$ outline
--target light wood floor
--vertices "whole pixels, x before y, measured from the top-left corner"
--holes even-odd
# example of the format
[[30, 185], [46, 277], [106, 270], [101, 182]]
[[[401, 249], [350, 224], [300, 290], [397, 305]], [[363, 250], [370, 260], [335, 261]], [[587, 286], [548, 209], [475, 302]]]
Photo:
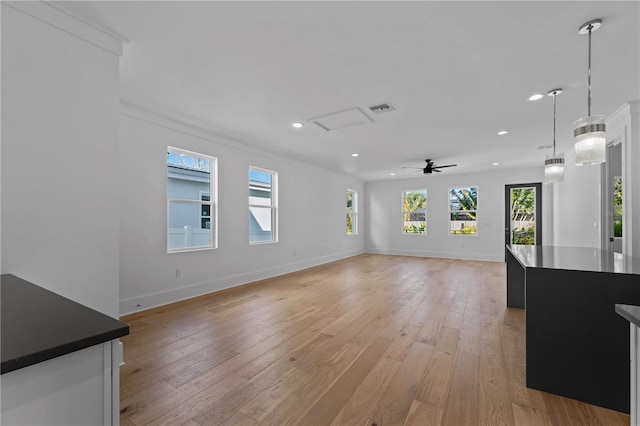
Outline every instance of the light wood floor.
[[213, 294], [123, 317], [131, 326], [131, 334], [123, 339], [126, 365], [121, 369], [121, 425], [130, 425], [355, 425], [629, 425], [628, 415], [525, 388], [524, 311], [505, 307], [505, 266], [501, 263], [375, 255], [363, 255], [220, 293]]

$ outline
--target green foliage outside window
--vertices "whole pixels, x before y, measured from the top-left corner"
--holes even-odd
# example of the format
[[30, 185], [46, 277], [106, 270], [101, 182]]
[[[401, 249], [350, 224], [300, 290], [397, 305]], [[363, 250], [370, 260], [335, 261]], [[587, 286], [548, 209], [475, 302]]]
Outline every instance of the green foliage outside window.
[[347, 209], [346, 226], [347, 234], [354, 234], [355, 216], [356, 210], [353, 208], [357, 206], [353, 205], [358, 201], [355, 200], [356, 194], [355, 196], [355, 191], [347, 190], [346, 194], [347, 200]]
[[451, 230], [451, 234], [456, 235], [475, 235], [477, 232], [477, 226], [466, 226], [466, 227], [456, 230]]
[[514, 228], [512, 231], [512, 238], [513, 244], [531, 245], [535, 245], [535, 227], [522, 227], [518, 228]]
[[403, 221], [404, 219], [403, 229], [405, 234], [426, 234], [426, 190], [416, 190], [414, 191], [407, 191], [403, 193]]
[[477, 213], [478, 191], [478, 187], [464, 187], [462, 188], [454, 188], [450, 189], [449, 194], [450, 224], [450, 234], [455, 235], [477, 235]]
[[614, 225], [614, 237], [622, 237], [622, 215], [623, 211], [622, 188], [622, 178], [617, 176], [614, 180], [614, 191], [613, 195], [614, 219], [613, 223]]
[[512, 244], [531, 245], [535, 245], [535, 188], [531, 187], [524, 187], [522, 188], [513, 188], [511, 191], [511, 221], [517, 223], [522, 225], [512, 229]]
[[406, 233], [419, 234], [424, 234], [426, 231], [426, 223], [423, 223], [418, 226], [414, 225], [416, 224], [406, 225], [404, 227], [404, 232]]

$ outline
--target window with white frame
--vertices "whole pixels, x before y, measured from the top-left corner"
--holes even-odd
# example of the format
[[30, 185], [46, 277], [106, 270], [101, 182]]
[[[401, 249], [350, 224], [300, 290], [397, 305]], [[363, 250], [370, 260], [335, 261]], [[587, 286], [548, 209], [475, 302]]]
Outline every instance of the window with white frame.
[[217, 158], [172, 147], [167, 147], [167, 252], [176, 252], [200, 249], [208, 249], [217, 247], [216, 227], [217, 219], [216, 188]]
[[427, 189], [421, 189], [419, 190], [414, 190], [404, 191], [402, 195], [403, 211], [403, 234], [426, 234], [426, 207]]
[[346, 230], [348, 235], [357, 235], [357, 191], [348, 189], [346, 192], [346, 205], [347, 209], [346, 224]]
[[251, 167], [249, 169], [249, 240], [250, 244], [268, 243], [277, 242], [277, 172]]
[[461, 187], [459, 188], [451, 188], [449, 191], [450, 235], [477, 235], [477, 218], [478, 196], [478, 187]]

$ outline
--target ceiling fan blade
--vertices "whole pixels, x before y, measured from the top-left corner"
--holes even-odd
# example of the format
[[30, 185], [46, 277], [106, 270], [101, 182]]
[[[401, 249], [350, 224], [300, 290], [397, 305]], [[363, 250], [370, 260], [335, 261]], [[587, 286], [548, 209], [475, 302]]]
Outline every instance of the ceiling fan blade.
[[420, 167], [413, 167], [407, 166], [403, 166], [400, 168], [407, 169], [416, 169], [421, 170], [424, 168]]
[[436, 169], [438, 168], [432, 168], [433, 173], [434, 172], [438, 172], [439, 173], [443, 171]]
[[451, 165], [436, 166], [431, 168], [435, 169], [451, 167], [454, 167], [458, 165], [456, 164], [449, 164]]

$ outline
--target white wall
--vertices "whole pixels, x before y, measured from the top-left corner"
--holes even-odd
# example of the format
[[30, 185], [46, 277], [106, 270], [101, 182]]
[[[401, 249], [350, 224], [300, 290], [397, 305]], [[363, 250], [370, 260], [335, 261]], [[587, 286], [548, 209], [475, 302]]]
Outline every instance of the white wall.
[[565, 152], [565, 169], [564, 182], [553, 186], [553, 238], [549, 245], [601, 248], [601, 165], [587, 166], [575, 166], [575, 151], [571, 149]]
[[[575, 152], [572, 148], [565, 153], [565, 182], [553, 186], [553, 234], [550, 244], [561, 246], [575, 246], [601, 248], [602, 243], [601, 237], [605, 211], [602, 205], [603, 166], [575, 166]], [[635, 101], [624, 105], [607, 120], [607, 141], [618, 141], [622, 142], [622, 171], [624, 178], [623, 190], [625, 206], [624, 229], [626, 240], [625, 254], [637, 257], [640, 252], [640, 198], [637, 194], [640, 187], [640, 169], [636, 166], [640, 160], [640, 101]]]
[[[346, 236], [346, 189], [356, 189], [363, 200], [364, 184], [358, 180], [251, 148], [187, 125], [154, 115], [131, 106], [123, 106], [120, 121], [120, 278], [121, 314], [128, 313], [311, 266], [364, 252], [364, 239], [362, 235]], [[166, 245], [166, 153], [167, 145], [218, 157], [219, 219], [218, 249], [167, 254]], [[250, 165], [278, 172], [279, 190], [279, 242], [274, 244], [248, 245], [248, 170]], [[176, 277], [176, 269], [181, 269], [181, 277]], [[363, 202], [359, 200], [359, 208], [362, 213]], [[365, 229], [366, 224], [361, 222], [360, 229]]]
[[[367, 252], [378, 253], [481, 260], [504, 261], [504, 217], [505, 213], [504, 194], [506, 184], [529, 183], [542, 182], [544, 172], [542, 164], [539, 168], [497, 171], [469, 174], [445, 174], [423, 176], [413, 179], [396, 180], [366, 183], [365, 198], [365, 210], [367, 216], [365, 234], [365, 247]], [[478, 186], [478, 232], [476, 236], [449, 234], [448, 190], [453, 187]], [[402, 233], [402, 212], [401, 195], [404, 190], [427, 188], [427, 235], [407, 235]], [[548, 201], [545, 196], [548, 185], [543, 185], [543, 218], [548, 216]], [[543, 227], [543, 245], [549, 238], [548, 231]]]
[[[565, 182], [553, 186], [553, 224], [554, 230], [552, 244], [560, 246], [575, 246], [600, 248], [602, 244], [602, 232], [604, 209], [602, 205], [602, 184], [603, 166], [575, 166], [575, 152], [572, 148], [565, 153]], [[623, 197], [625, 204], [625, 216], [623, 221], [626, 234], [625, 254], [639, 258], [640, 248], [640, 198], [637, 194], [640, 187], [640, 168], [636, 167], [640, 159], [640, 103], [636, 101], [624, 105], [607, 120], [607, 141], [621, 141], [623, 162], [622, 167], [623, 177]]]
[[3, 1], [2, 6], [2, 251], [2, 274], [13, 274], [114, 317], [118, 316], [118, 232], [117, 173], [118, 84], [119, 72], [118, 41], [44, 3], [31, 2], [8, 4]]

